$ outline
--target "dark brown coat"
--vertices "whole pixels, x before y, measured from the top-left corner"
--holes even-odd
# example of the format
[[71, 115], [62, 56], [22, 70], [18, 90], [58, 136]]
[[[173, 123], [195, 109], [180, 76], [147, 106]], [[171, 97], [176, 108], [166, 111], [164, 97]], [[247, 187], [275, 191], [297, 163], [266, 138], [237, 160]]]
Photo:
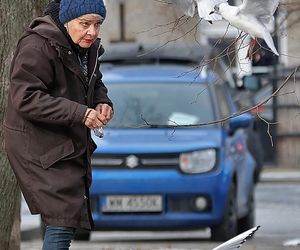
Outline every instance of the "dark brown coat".
[[68, 226], [78, 228], [91, 228], [92, 224], [90, 213], [88, 188], [91, 183], [91, 174], [90, 157], [95, 148], [94, 144], [91, 139], [90, 132], [83, 124], [84, 115], [88, 107], [94, 107], [99, 103], [107, 103], [112, 105], [107, 95], [107, 88], [102, 84], [98, 57], [103, 49], [95, 43], [89, 50], [89, 74], [91, 78], [89, 85], [81, 69], [78, 59], [66, 37], [48, 15], [37, 19], [33, 22], [30, 28], [19, 41], [11, 67], [10, 84], [8, 103], [4, 122], [5, 136], [5, 143], [8, 157], [19, 184], [32, 214], [41, 214], [42, 218], [46, 224], [57, 226]]

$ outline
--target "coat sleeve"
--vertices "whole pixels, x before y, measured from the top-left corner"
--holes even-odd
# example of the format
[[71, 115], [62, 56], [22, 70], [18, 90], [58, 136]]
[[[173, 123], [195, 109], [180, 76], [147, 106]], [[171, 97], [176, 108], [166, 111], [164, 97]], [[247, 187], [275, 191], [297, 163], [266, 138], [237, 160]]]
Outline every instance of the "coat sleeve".
[[100, 103], [107, 104], [113, 108], [113, 104], [111, 100], [109, 99], [108, 94], [107, 96], [108, 91], [106, 87], [102, 81], [102, 74], [100, 71], [98, 80], [96, 82], [94, 92], [94, 107], [96, 107], [96, 105]]
[[53, 97], [50, 93], [52, 83], [53, 85], [54, 73], [52, 63], [47, 54], [45, 42], [38, 42], [33, 45], [32, 43], [21, 42], [18, 48], [11, 67], [10, 80], [10, 97], [13, 105], [17, 112], [25, 119], [33, 121], [55, 124], [60, 125], [71, 126], [76, 123], [82, 123], [83, 118], [87, 108], [86, 106], [63, 97]]

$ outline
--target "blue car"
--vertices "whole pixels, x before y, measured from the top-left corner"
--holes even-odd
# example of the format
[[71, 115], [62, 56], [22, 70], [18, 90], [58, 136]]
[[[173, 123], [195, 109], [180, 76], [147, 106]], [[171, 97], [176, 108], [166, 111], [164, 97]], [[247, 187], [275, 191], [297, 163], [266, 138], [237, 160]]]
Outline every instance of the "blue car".
[[253, 124], [251, 115], [244, 114], [216, 122], [238, 111], [231, 97], [227, 86], [221, 79], [217, 72], [208, 68], [200, 72], [185, 64], [164, 63], [160, 64], [152, 63], [148, 64], [110, 64], [102, 67], [103, 79], [109, 90], [110, 97], [114, 104], [115, 114], [109, 125], [104, 128], [104, 138], [93, 137], [98, 147], [92, 158], [93, 174], [93, 183], [91, 189], [91, 207], [96, 230], [187, 230], [211, 227], [211, 239], [218, 241], [226, 240], [249, 228], [254, 225], [254, 190], [255, 162], [247, 147], [247, 131]]

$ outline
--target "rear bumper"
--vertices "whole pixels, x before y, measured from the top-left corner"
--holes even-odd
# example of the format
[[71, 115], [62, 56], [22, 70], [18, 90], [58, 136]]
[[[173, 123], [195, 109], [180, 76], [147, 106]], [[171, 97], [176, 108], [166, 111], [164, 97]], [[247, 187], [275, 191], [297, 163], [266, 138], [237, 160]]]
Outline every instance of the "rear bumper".
[[[231, 177], [230, 172], [226, 172], [226, 168], [220, 171], [198, 175], [183, 175], [175, 170], [161, 170], [157, 171], [141, 170], [120, 170], [116, 171], [102, 170], [93, 170], [93, 184], [91, 188], [92, 206], [93, 217], [95, 224], [95, 229], [119, 230], [138, 229], [164, 230], [179, 229], [193, 229], [211, 226], [219, 223], [222, 219], [227, 196], [227, 191], [231, 181]], [[162, 195], [162, 211], [153, 213], [102, 213], [103, 199], [108, 195], [146, 195], [149, 194]], [[207, 198], [208, 206], [204, 211], [199, 211], [195, 205], [195, 198], [200, 196]]]

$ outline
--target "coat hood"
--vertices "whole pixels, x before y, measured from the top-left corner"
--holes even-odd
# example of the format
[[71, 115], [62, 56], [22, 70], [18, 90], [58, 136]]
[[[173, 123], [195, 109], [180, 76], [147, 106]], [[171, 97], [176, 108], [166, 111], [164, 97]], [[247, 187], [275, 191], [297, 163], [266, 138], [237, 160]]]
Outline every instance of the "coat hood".
[[[23, 38], [27, 36], [32, 33], [35, 33], [48, 40], [52, 43], [56, 44], [60, 46], [68, 49], [72, 49], [74, 51], [79, 54], [85, 52], [90, 49], [85, 49], [81, 48], [77, 45], [72, 42], [70, 37], [69, 36], [64, 34], [64, 33], [57, 25], [50, 15], [45, 15], [47, 16], [39, 17], [33, 20], [28, 29], [23, 36]], [[93, 45], [92, 44], [91, 48], [98, 48], [101, 41], [101, 39], [97, 39]], [[99, 52], [99, 56], [103, 54], [104, 53], [104, 49], [101, 45]]]
[[[59, 20], [59, 1], [51, 1], [47, 6], [44, 12], [44, 16], [36, 18], [32, 22], [29, 27], [29, 31], [36, 33], [50, 41], [55, 43], [61, 46], [69, 49], [73, 49], [77, 54], [82, 54], [86, 53], [88, 49], [81, 48], [80, 46], [74, 43], [68, 33], [64, 26]], [[101, 40], [97, 38], [97, 41], [91, 46], [97, 48]], [[104, 53], [103, 47], [99, 52], [100, 55]]]
[[49, 15], [45, 15], [47, 16], [39, 17], [33, 20], [29, 27], [29, 31], [36, 33], [41, 36], [62, 46], [67, 48], [71, 48], [72, 47], [70, 43], [68, 38], [63, 33]]

